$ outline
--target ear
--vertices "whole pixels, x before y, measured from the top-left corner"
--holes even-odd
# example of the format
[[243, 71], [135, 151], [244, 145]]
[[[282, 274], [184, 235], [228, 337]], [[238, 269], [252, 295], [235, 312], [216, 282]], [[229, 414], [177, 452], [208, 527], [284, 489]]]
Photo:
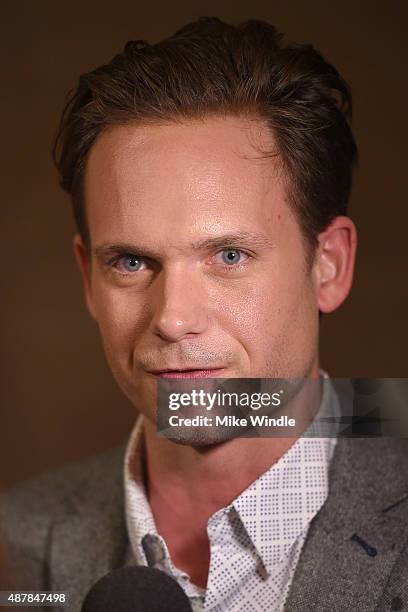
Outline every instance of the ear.
[[77, 263], [80, 270], [83, 283], [85, 298], [88, 310], [93, 318], [96, 319], [95, 309], [92, 295], [91, 274], [90, 266], [91, 268], [90, 256], [79, 234], [74, 235], [73, 246], [74, 252]]
[[318, 237], [318, 246], [314, 264], [317, 284], [318, 300], [318, 307], [321, 312], [328, 313], [338, 308], [346, 298], [350, 290], [353, 277], [357, 240], [357, 235], [355, 225], [348, 217], [338, 215]]

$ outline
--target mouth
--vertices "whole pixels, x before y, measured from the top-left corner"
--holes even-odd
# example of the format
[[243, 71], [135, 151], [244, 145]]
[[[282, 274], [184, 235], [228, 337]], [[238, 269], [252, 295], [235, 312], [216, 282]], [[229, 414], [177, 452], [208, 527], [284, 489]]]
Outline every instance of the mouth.
[[149, 375], [150, 374], [157, 377], [171, 379], [196, 378], [216, 378], [223, 377], [221, 373], [224, 372], [224, 368], [195, 368], [193, 369], [169, 369], [155, 370], [149, 371]]

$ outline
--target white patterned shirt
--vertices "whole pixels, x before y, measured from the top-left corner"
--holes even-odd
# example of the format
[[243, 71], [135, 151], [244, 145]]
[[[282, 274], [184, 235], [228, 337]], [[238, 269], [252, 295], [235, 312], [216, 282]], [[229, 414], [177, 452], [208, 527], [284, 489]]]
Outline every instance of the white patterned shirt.
[[[127, 528], [133, 554], [137, 564], [159, 567], [174, 577], [187, 594], [194, 611], [215, 612], [265, 612], [280, 612], [283, 608], [310, 524], [327, 498], [329, 466], [336, 442], [335, 437], [300, 437], [279, 460], [258, 478], [228, 506], [219, 510], [209, 518], [207, 525], [210, 548], [210, 565], [206, 590], [191, 583], [187, 574], [174, 566], [164, 539], [158, 534], [144, 487], [142, 469], [142, 417], [137, 420], [129, 441], [125, 461], [125, 501]], [[324, 381], [320, 413], [338, 400], [327, 377]], [[132, 474], [128, 467], [132, 456]]]

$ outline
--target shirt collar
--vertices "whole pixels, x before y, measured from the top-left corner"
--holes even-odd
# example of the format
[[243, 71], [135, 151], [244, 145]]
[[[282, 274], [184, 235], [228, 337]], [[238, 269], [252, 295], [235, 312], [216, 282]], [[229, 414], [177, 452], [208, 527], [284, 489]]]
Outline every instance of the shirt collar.
[[143, 418], [141, 414], [137, 419], [129, 439], [125, 456], [124, 471], [125, 503], [125, 508], [127, 528], [131, 546], [137, 562], [140, 565], [147, 565], [146, 557], [142, 545], [142, 538], [147, 534], [157, 533], [153, 515], [147, 498], [144, 480], [144, 446], [142, 425], [143, 423]]
[[149, 549], [160, 563], [155, 565], [173, 577], [182, 585], [194, 608], [194, 600], [201, 600], [204, 595], [205, 590], [191, 583], [187, 574], [175, 567], [171, 559], [166, 543], [162, 537], [158, 534], [151, 508], [147, 498], [144, 479], [144, 459], [143, 418], [141, 414], [136, 421], [134, 428], [129, 439], [125, 456], [124, 469], [125, 504], [126, 524], [132, 552], [137, 565], [149, 565], [142, 542], [149, 538]]
[[[310, 524], [326, 500], [329, 489], [329, 467], [337, 440], [335, 436], [327, 437], [318, 437], [320, 424], [329, 415], [335, 415], [339, 411], [337, 396], [327, 375], [322, 372], [322, 397], [320, 407], [313, 424], [308, 431], [293, 444], [283, 456], [255, 481], [229, 506], [236, 511], [246, 530], [267, 572], [271, 572], [273, 567], [283, 562], [300, 536], [305, 535]], [[247, 509], [249, 505], [256, 510], [248, 513]]]
[[[279, 461], [270, 468], [244, 491], [230, 506], [235, 509], [268, 573], [278, 564], [282, 563], [289, 554], [291, 549], [300, 536], [305, 533], [312, 520], [322, 506], [328, 495], [328, 467], [334, 448], [335, 438], [302, 438], [298, 439]], [[313, 496], [309, 495], [307, 477], [307, 470], [315, 470]], [[255, 513], [247, 514], [248, 500], [251, 500], [251, 506], [256, 508]], [[285, 491], [290, 499], [290, 504], [284, 501]]]

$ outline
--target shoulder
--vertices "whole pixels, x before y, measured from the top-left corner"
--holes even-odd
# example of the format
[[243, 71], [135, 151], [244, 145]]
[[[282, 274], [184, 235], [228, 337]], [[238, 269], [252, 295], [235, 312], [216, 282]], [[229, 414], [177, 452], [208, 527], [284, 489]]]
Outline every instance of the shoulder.
[[68, 499], [80, 498], [86, 494], [92, 484], [98, 482], [98, 489], [103, 489], [104, 485], [112, 485], [112, 481], [121, 481], [121, 472], [124, 455], [124, 447], [120, 446], [109, 450], [99, 455], [52, 470], [18, 484], [2, 493], [0, 497], [2, 518], [5, 520], [29, 515], [31, 521], [35, 518], [45, 517], [56, 512], [61, 503]]
[[352, 437], [341, 437], [337, 442], [333, 464], [335, 470], [352, 469], [357, 479], [360, 477], [365, 478], [371, 474], [377, 479], [391, 480], [397, 477], [399, 485], [408, 484], [408, 439], [385, 437], [368, 437], [364, 438]]
[[341, 511], [344, 515], [348, 514], [351, 508], [358, 509], [359, 514], [373, 515], [377, 512], [382, 513], [394, 506], [404, 524], [408, 523], [407, 505], [405, 502], [408, 498], [408, 439], [377, 438], [339, 438], [336, 447], [330, 467], [329, 486], [329, 496], [325, 505], [328, 517]]
[[[47, 549], [53, 523], [65, 515], [75, 512], [82, 504], [87, 505], [87, 509], [92, 511], [92, 507], [99, 507], [122, 489], [123, 465], [125, 446], [112, 449], [94, 457], [53, 470], [19, 484], [0, 494], [0, 528], [13, 564], [18, 566], [22, 558], [25, 567], [43, 564], [47, 556]], [[32, 571], [35, 572], [45, 571], [44, 566]]]

